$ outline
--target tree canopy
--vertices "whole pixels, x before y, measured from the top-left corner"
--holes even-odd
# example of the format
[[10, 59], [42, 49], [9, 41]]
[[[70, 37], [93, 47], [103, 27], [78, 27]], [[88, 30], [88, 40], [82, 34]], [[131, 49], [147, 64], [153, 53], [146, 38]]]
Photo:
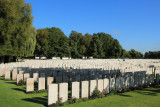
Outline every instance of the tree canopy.
[[148, 51], [150, 52], [146, 52], [144, 56], [144, 58], [149, 59], [160, 59], [160, 51]]
[[48, 58], [55, 57], [62, 57], [67, 56], [65, 57], [70, 57], [70, 53], [69, 42], [68, 38], [64, 34], [59, 28], [53, 27], [52, 28], [38, 29], [37, 32], [37, 42], [36, 46], [35, 55], [40, 56], [47, 56]]
[[31, 14], [32, 12], [32, 8], [30, 4], [26, 4], [24, 0], [0, 0], [0, 55], [1, 57], [6, 56], [16, 56], [14, 57], [21, 56], [29, 56], [33, 55], [35, 49], [36, 41], [36, 33], [35, 29], [32, 25], [33, 18]]
[[37, 29], [37, 42], [36, 46], [35, 55], [40, 56], [45, 56], [50, 58], [53, 57], [62, 57], [67, 56], [65, 57], [80, 58], [84, 56], [87, 57], [93, 56], [91, 57], [98, 58], [143, 58], [143, 57], [142, 53], [139, 52], [132, 49], [129, 51], [125, 51], [127, 50], [123, 49], [118, 40], [113, 38], [111, 35], [102, 32], [100, 33], [95, 33], [92, 35], [87, 33], [84, 35], [81, 33], [75, 31], [71, 31], [70, 35], [68, 38], [59, 28], [52, 27], [52, 28]]

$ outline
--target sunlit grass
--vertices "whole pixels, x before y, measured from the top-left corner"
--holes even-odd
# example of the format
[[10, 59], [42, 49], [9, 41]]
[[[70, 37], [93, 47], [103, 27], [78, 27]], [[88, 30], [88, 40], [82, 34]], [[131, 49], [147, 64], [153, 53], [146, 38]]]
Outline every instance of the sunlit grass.
[[[142, 90], [137, 90], [129, 92], [126, 92], [119, 95], [108, 96], [108, 97], [91, 100], [85, 102], [77, 103], [69, 105], [65, 105], [65, 106], [70, 107], [160, 107], [160, 86], [155, 86], [157, 87], [146, 88]], [[11, 81], [9, 80], [5, 81], [3, 77], [0, 77], [0, 107], [38, 107], [47, 106], [47, 92], [42, 93], [30, 94], [26, 94], [25, 91], [25, 86], [18, 86], [16, 85], [16, 81]]]

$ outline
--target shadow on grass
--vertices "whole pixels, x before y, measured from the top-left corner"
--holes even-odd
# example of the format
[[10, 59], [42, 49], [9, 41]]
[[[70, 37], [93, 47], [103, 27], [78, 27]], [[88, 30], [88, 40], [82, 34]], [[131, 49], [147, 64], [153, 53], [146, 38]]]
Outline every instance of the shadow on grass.
[[35, 97], [33, 98], [28, 98], [22, 99], [22, 100], [35, 103], [41, 104], [45, 106], [47, 106], [47, 98]]
[[4, 77], [0, 77], [0, 80], [5, 80], [5, 78]]
[[[148, 88], [144, 88], [141, 90], [136, 90], [133, 92], [139, 93], [137, 94], [147, 95], [154, 96], [158, 96], [159, 93], [160, 95], [160, 84], [159, 86], [155, 86]], [[127, 97], [132, 97], [132, 96], [120, 93], [120, 94], [117, 95]]]
[[16, 88], [12, 88], [13, 90], [20, 91], [25, 93], [27, 91], [24, 89]]
[[17, 82], [16, 82], [10, 81], [12, 82], [5, 82], [5, 83], [17, 85]]
[[[146, 88], [142, 90], [134, 91], [140, 94], [146, 95], [157, 96], [158, 93], [159, 95], [160, 91], [160, 86], [153, 86], [155, 87], [147, 88]], [[154, 88], [154, 89], [153, 90], [153, 88]]]
[[129, 95], [119, 94], [119, 96], [129, 97], [133, 97]]

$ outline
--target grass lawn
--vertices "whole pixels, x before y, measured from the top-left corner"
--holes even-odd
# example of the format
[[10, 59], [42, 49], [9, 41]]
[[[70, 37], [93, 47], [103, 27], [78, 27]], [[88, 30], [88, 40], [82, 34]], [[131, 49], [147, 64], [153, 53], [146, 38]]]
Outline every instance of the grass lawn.
[[0, 77], [0, 107], [42, 107], [46, 105], [47, 105], [47, 92], [43, 93], [30, 94], [26, 94], [25, 91], [25, 86], [18, 86], [16, 85], [16, 81], [5, 81], [4, 78]]
[[[106, 106], [111, 107], [160, 107], [160, 86], [155, 86], [157, 87], [148, 88], [142, 89], [144, 90], [139, 90], [128, 92], [118, 95], [109, 96], [104, 98], [97, 99], [79, 103], [68, 105], [65, 106], [68, 107], [108, 107]], [[47, 104], [47, 92], [44, 93], [28, 94], [25, 93], [25, 86], [18, 86], [16, 85], [16, 81], [5, 81], [4, 78], [0, 77], [0, 107], [37, 107], [46, 106]]]

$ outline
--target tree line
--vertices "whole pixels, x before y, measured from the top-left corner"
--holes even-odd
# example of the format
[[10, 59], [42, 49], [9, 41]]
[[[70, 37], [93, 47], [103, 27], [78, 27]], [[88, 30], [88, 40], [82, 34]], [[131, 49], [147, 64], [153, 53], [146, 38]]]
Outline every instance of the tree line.
[[84, 35], [81, 33], [75, 31], [71, 31], [71, 32], [68, 38], [61, 30], [61, 29], [54, 27], [50, 28], [38, 29], [37, 32], [37, 37], [36, 35], [37, 42], [35, 51], [35, 55], [38, 56], [45, 56], [49, 58], [54, 57], [68, 57], [77, 58], [88, 57], [92, 56], [94, 58], [143, 58], [143, 54], [133, 49], [129, 50], [131, 51], [125, 51], [127, 50], [123, 49], [118, 40], [113, 38], [111, 35], [102, 32], [98, 33], [94, 33], [93, 35], [87, 33]]
[[[38, 56], [46, 56], [47, 58], [56, 57], [63, 57], [82, 58], [83, 56], [88, 57], [92, 56], [94, 58], [143, 58], [143, 54], [133, 49], [129, 50], [131, 51], [126, 51], [120, 44], [118, 40], [113, 38], [110, 34], [107, 34], [102, 32], [98, 33], [90, 34], [87, 33], [83, 35], [83, 34], [72, 30], [68, 38], [61, 30], [61, 29], [55, 27], [49, 28], [45, 28], [36, 30], [34, 26], [33, 28], [32, 22], [33, 20], [32, 11], [32, 6], [29, 4], [25, 3], [25, 0], [0, 0], [0, 62], [16, 61], [17, 57]], [[159, 52], [147, 52], [144, 58], [159, 58]]]
[[149, 59], [160, 59], [160, 51], [148, 51], [150, 52], [146, 52], [144, 56], [144, 58]]

